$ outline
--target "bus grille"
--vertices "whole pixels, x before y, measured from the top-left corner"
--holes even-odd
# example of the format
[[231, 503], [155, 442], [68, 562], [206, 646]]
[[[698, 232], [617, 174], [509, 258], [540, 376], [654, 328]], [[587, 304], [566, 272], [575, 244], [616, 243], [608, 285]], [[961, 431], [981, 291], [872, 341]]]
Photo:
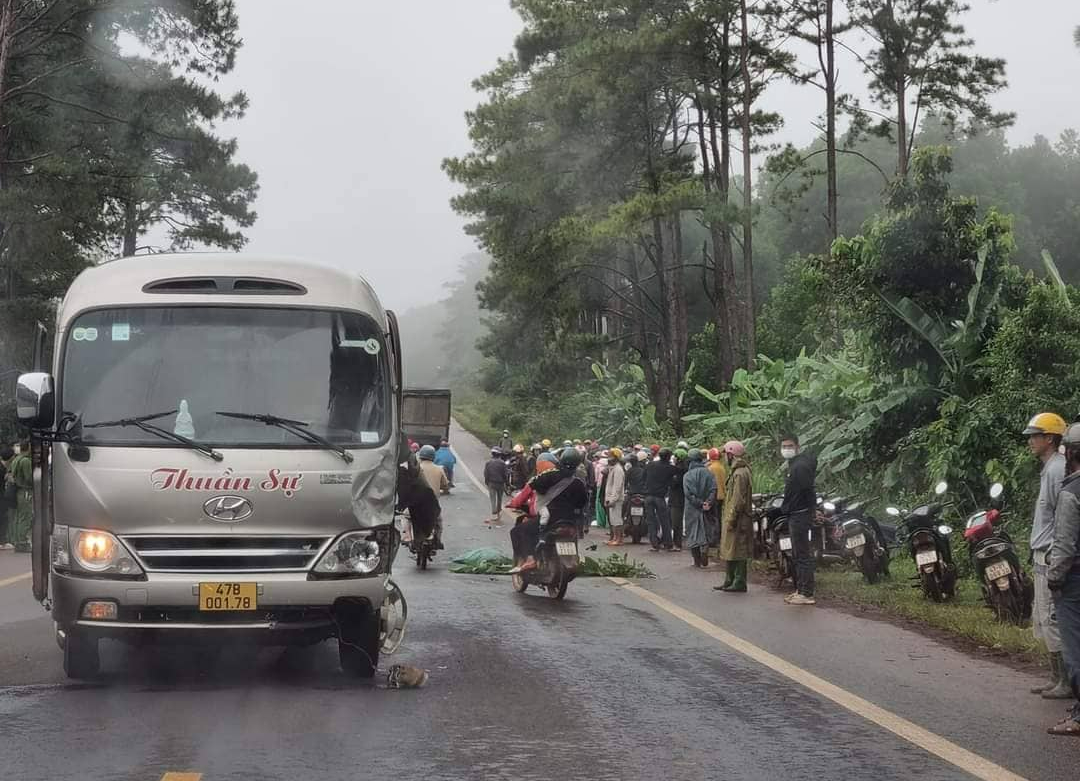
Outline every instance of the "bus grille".
[[147, 572], [229, 572], [252, 571], [304, 571], [308, 569], [331, 538], [326, 537], [236, 536], [125, 536], [122, 540], [134, 554]]

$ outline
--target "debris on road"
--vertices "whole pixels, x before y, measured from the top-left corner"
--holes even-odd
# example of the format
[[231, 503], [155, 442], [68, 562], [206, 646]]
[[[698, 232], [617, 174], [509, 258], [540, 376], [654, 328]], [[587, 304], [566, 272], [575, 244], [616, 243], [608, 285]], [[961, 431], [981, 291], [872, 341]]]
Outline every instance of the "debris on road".
[[[498, 550], [491, 548], [478, 548], [466, 552], [451, 561], [448, 569], [455, 574], [509, 575], [514, 562]], [[587, 556], [583, 557], [579, 576], [638, 578], [654, 578], [654, 574], [645, 564], [635, 559], [630, 559], [628, 555], [612, 554], [606, 558], [598, 559]]]
[[389, 687], [401, 689], [408, 688], [421, 688], [427, 683], [429, 676], [427, 671], [413, 666], [401, 664], [395, 664], [390, 668], [387, 679]]

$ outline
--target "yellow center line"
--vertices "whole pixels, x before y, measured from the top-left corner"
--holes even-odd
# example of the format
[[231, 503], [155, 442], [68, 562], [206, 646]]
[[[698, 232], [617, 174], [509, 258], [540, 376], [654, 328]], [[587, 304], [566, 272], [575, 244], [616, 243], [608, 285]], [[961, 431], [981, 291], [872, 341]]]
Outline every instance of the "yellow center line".
[[1026, 781], [1022, 777], [925, 729], [762, 649], [660, 596], [621, 578], [607, 578], [613, 583], [647, 601], [728, 647], [812, 691], [853, 713], [881, 727], [983, 781]]
[[201, 781], [202, 777], [202, 773], [188, 772], [170, 772], [165, 773], [161, 778], [161, 781]]
[[5, 579], [0, 580], [0, 587], [11, 585], [15, 583], [29, 579], [32, 577], [32, 572], [28, 572]]

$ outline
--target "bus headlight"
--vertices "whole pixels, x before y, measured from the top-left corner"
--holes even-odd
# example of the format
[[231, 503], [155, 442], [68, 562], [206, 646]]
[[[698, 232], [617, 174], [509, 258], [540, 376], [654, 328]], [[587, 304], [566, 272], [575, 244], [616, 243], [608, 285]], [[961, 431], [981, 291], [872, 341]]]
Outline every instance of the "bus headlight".
[[315, 573], [321, 575], [366, 575], [375, 572], [381, 564], [381, 550], [377, 541], [370, 539], [371, 531], [347, 533], [334, 542], [318, 561], [313, 569]]
[[142, 570], [120, 541], [112, 534], [103, 530], [85, 529], [56, 525], [53, 530], [52, 545], [52, 564], [57, 568], [63, 570], [81, 570], [92, 573], [101, 574], [136, 575], [141, 574]]

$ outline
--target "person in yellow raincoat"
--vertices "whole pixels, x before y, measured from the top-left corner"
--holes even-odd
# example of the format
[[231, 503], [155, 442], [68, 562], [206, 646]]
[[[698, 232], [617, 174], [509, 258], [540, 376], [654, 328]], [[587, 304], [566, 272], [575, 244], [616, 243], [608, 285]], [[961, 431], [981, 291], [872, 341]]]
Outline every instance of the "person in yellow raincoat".
[[749, 562], [753, 554], [753, 532], [751, 471], [745, 456], [745, 448], [741, 442], [730, 441], [722, 448], [729, 467], [723, 510], [720, 555], [726, 563], [726, 576], [724, 584], [713, 588], [718, 591], [742, 593], [747, 591], [747, 575]]

